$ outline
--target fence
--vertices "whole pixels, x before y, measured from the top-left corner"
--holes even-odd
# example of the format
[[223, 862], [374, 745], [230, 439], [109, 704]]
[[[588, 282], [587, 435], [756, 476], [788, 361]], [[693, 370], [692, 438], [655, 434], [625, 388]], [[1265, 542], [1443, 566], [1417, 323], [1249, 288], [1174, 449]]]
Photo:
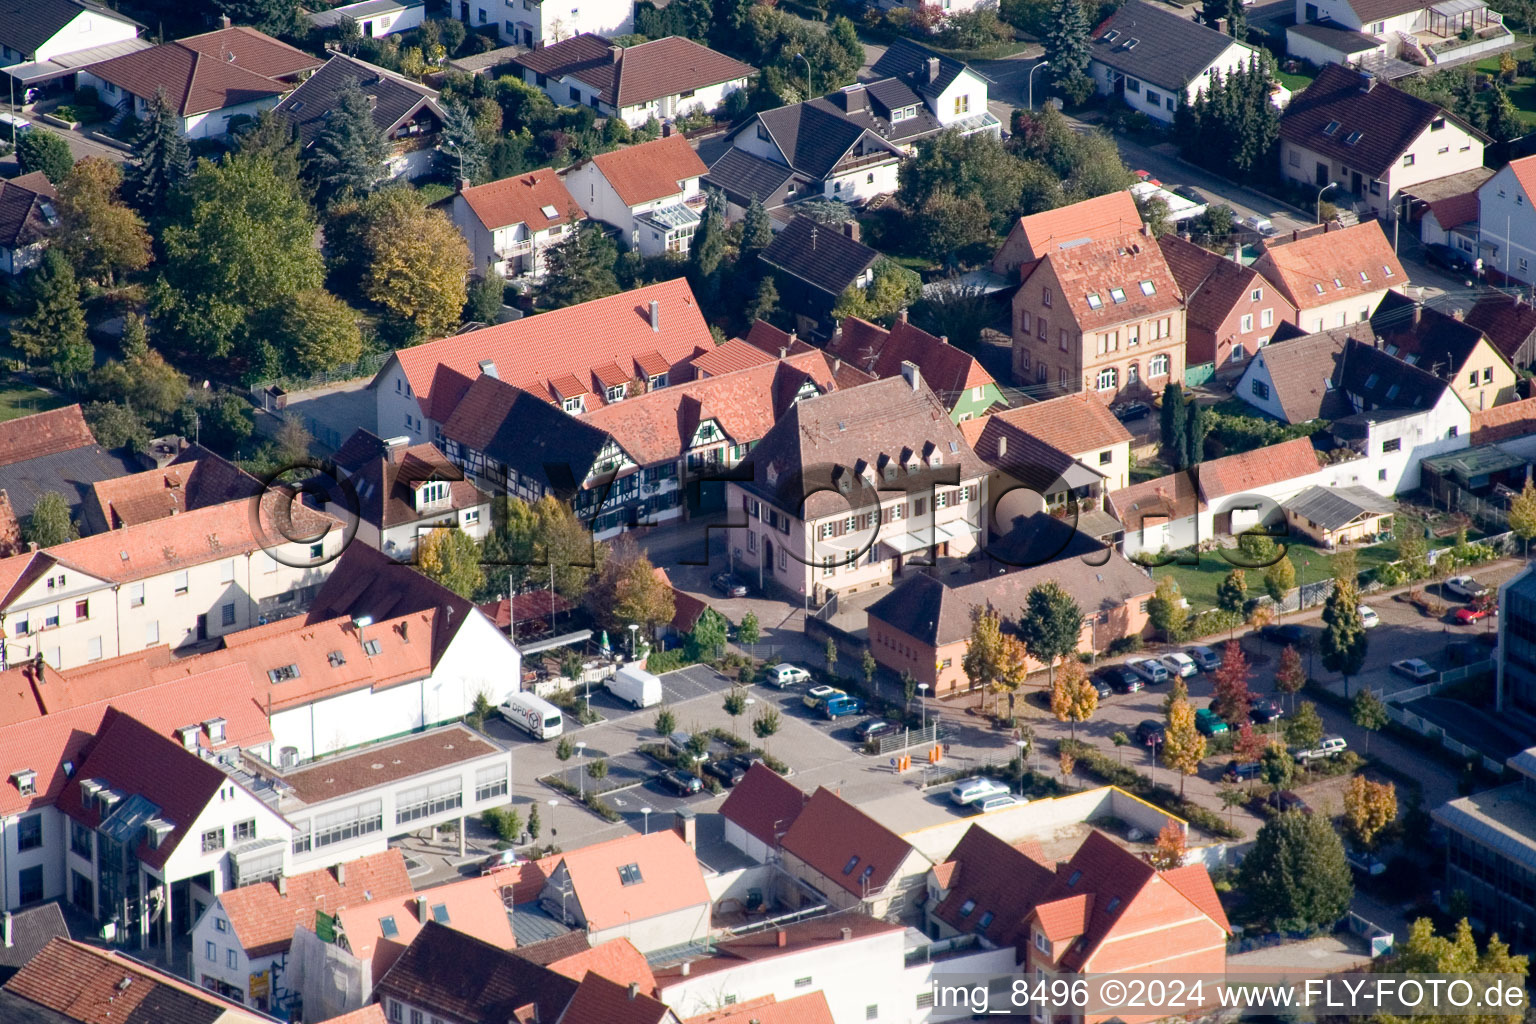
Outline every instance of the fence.
[[1344, 923], [1349, 931], [1370, 941], [1370, 954], [1373, 959], [1390, 952], [1393, 947], [1395, 937], [1394, 933], [1350, 911]]
[[947, 767], [925, 767], [921, 787], [926, 788], [944, 785], [951, 782], [985, 773], [989, 769], [1005, 769], [1012, 768], [1016, 771], [1016, 754], [1006, 754], [968, 760], [962, 763], [951, 764]]
[[391, 350], [365, 354], [354, 362], [343, 364], [328, 371], [323, 371], [304, 378], [292, 377], [282, 377], [257, 382], [250, 385], [249, 394], [256, 403], [269, 411], [277, 411], [268, 400], [266, 392], [275, 386], [290, 394], [315, 388], [376, 375], [392, 354]]
[[1442, 728], [1403, 708], [1394, 703], [1389, 703], [1386, 709], [1391, 720], [1428, 739], [1436, 740], [1446, 749], [1456, 754], [1460, 757], [1480, 761], [1487, 770], [1496, 775], [1501, 773], [1504, 766], [1502, 761], [1488, 756], [1481, 752], [1446, 735]]
[[892, 735], [877, 739], [875, 749], [876, 755], [888, 755], [911, 747], [932, 745], [939, 739], [939, 723], [936, 719], [924, 728], [916, 730], [904, 729]]
[[1214, 376], [1215, 370], [1213, 361], [1186, 366], [1184, 384], [1188, 387], [1197, 387], [1204, 384]]

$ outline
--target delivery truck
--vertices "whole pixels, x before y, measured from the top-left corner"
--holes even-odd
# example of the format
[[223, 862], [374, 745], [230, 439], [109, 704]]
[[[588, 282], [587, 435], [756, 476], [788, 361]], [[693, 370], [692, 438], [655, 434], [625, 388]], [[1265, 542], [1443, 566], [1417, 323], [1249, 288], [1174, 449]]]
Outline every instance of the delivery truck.
[[508, 722], [540, 740], [546, 740], [560, 735], [563, 730], [563, 717], [559, 708], [547, 701], [529, 692], [515, 692], [497, 709]]
[[639, 709], [657, 705], [663, 701], [662, 683], [659, 677], [635, 665], [625, 665], [607, 680], [607, 687], [613, 695]]

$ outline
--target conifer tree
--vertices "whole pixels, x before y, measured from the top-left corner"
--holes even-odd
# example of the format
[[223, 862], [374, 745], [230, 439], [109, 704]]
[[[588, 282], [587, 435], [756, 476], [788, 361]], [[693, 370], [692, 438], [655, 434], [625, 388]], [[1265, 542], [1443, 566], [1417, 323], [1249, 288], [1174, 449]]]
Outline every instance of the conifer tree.
[[386, 175], [385, 159], [387, 154], [384, 137], [374, 122], [372, 108], [356, 80], [349, 79], [337, 93], [332, 112], [311, 148], [308, 171], [316, 186], [318, 199], [324, 204], [348, 189], [359, 194], [370, 192]]
[[182, 130], [181, 119], [171, 107], [163, 89], [157, 89], [133, 143], [136, 167], [133, 177], [133, 196], [140, 207], [151, 214], [160, 211], [167, 196], [189, 173], [190, 151]]
[[1049, 73], [1053, 82], [1060, 88], [1086, 75], [1090, 59], [1089, 26], [1087, 15], [1080, 0], [1054, 0], [1043, 40], [1044, 56], [1049, 62]]
[[93, 348], [87, 337], [85, 320], [77, 279], [66, 257], [58, 249], [49, 249], [37, 269], [32, 274], [27, 285], [28, 312], [13, 322], [11, 332], [13, 342], [30, 360], [46, 362], [60, 381], [69, 380], [89, 370], [93, 360]]

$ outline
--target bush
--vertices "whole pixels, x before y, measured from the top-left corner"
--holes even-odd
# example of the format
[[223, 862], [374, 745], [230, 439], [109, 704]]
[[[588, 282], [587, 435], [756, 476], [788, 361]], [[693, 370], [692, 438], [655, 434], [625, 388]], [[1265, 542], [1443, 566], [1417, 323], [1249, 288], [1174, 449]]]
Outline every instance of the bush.
[[1142, 636], [1138, 634], [1132, 634], [1115, 639], [1107, 646], [1106, 651], [1107, 655], [1114, 656], [1139, 652], [1144, 648], [1144, 641]]
[[659, 675], [679, 669], [692, 663], [687, 657], [685, 652], [681, 647], [666, 651], [652, 651], [647, 660], [646, 670], [653, 674]]
[[582, 799], [583, 804], [590, 810], [602, 817], [605, 821], [614, 822], [621, 820], [622, 816], [619, 812], [610, 806], [595, 792], [587, 792]]
[[487, 808], [482, 815], [482, 823], [500, 840], [507, 843], [514, 843], [521, 835], [523, 828], [522, 818], [512, 807], [505, 808]]

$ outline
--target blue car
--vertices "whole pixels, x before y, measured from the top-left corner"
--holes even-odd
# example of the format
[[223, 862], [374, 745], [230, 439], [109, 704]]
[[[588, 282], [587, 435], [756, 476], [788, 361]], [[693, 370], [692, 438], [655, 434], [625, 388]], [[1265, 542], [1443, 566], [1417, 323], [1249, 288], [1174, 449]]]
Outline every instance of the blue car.
[[846, 695], [838, 695], [825, 700], [822, 705], [822, 712], [827, 719], [835, 719], [843, 716], [864, 713], [864, 702], [859, 698]]

